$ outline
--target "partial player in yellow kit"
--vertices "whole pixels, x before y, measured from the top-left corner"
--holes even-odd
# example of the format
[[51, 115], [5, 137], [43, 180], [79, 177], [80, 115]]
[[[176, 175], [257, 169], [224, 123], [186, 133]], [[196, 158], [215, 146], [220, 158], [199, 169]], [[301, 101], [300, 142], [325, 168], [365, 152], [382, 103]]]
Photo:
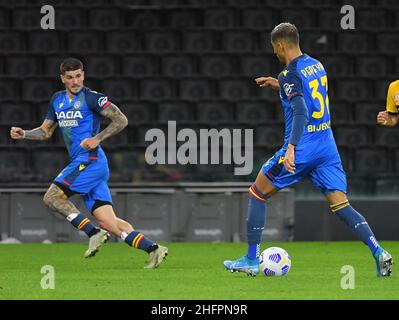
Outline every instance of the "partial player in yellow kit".
[[397, 125], [399, 118], [399, 80], [390, 83], [387, 95], [386, 106], [386, 110], [380, 112], [377, 116], [377, 124], [388, 127], [392, 127]]

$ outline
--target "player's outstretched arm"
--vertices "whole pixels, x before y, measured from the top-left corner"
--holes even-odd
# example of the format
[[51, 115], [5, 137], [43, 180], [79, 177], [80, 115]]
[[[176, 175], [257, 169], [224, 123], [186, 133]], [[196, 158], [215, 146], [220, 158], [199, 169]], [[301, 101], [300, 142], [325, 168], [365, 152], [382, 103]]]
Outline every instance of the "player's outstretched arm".
[[392, 127], [396, 126], [399, 120], [399, 114], [391, 114], [387, 111], [381, 111], [383, 112], [379, 112], [377, 116], [377, 124], [382, 125], [380, 126]]
[[44, 121], [40, 127], [30, 130], [23, 130], [22, 128], [16, 127], [12, 127], [10, 131], [10, 135], [12, 139], [19, 140], [23, 139], [32, 140], [37, 140], [42, 141], [51, 138], [58, 124], [59, 123], [57, 123], [51, 120], [48, 119], [44, 120]]
[[269, 87], [275, 90], [277, 90], [280, 88], [278, 80], [272, 77], [260, 77], [255, 79], [256, 84], [260, 87]]

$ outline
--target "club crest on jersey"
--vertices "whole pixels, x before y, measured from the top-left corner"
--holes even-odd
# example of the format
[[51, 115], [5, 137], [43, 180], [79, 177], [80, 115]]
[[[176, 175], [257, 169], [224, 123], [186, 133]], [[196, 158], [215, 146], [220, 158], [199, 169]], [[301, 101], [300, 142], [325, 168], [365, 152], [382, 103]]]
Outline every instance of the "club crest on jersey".
[[396, 104], [399, 104], [399, 93], [398, 93], [394, 95], [394, 100]]
[[79, 101], [75, 102], [74, 107], [75, 111], [76, 110], [80, 109], [81, 105], [81, 103], [82, 102]]
[[104, 107], [104, 106], [108, 101], [108, 97], [100, 97], [98, 100], [98, 104], [100, 107]]
[[286, 95], [289, 96], [291, 94], [293, 86], [294, 86], [294, 84], [290, 84], [286, 83], [283, 86], [283, 88], [285, 92]]
[[64, 111], [58, 112], [56, 112], [56, 114], [58, 121], [60, 127], [74, 127], [78, 126], [78, 122], [77, 120], [78, 118], [83, 119], [83, 117], [80, 111], [73, 110], [65, 112]]

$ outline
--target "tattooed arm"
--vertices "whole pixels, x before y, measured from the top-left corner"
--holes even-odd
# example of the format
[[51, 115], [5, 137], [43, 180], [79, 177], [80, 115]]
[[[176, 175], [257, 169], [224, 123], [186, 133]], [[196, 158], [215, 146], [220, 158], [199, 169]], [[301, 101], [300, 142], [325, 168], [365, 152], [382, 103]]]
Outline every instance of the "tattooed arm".
[[19, 140], [23, 139], [32, 140], [39, 140], [41, 141], [46, 140], [52, 137], [52, 135], [58, 124], [52, 120], [46, 119], [41, 126], [32, 130], [23, 130], [22, 128], [16, 127], [12, 127], [10, 131], [10, 135], [12, 139]]
[[128, 124], [128, 120], [124, 114], [120, 110], [117, 106], [111, 103], [107, 108], [101, 111], [101, 115], [110, 119], [111, 121], [109, 125], [102, 131], [92, 138], [85, 139], [81, 142], [81, 146], [86, 149], [89, 150], [96, 148], [101, 142], [110, 137], [122, 131]]

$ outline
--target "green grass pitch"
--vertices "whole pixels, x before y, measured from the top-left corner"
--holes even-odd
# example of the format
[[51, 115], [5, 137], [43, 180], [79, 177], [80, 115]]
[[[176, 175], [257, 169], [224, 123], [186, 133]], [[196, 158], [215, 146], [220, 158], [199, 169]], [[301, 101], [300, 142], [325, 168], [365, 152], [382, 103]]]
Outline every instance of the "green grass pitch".
[[[194, 300], [265, 299], [399, 299], [399, 271], [393, 265], [393, 275], [389, 278], [375, 278], [375, 264], [367, 248], [359, 242], [291, 242], [289, 243], [268, 243], [267, 247], [279, 246], [287, 250], [292, 258], [292, 269], [286, 277], [267, 278], [261, 274], [254, 278], [241, 273], [232, 273], [224, 269], [222, 265], [223, 260], [237, 258], [245, 252], [247, 246], [242, 243], [169, 243], [169, 257], [158, 269], [152, 270], [143, 269], [147, 254], [141, 251], [134, 250], [122, 243], [105, 244], [95, 258], [83, 259], [86, 244], [40, 244], [0, 245], [0, 300], [7, 299], [103, 299]], [[52, 265], [55, 271], [55, 290], [43, 290], [40, 285], [43, 275], [40, 268], [45, 265]], [[343, 265], [352, 265], [355, 271], [355, 289], [341, 289], [341, 280], [345, 275], [340, 272]], [[399, 242], [383, 242], [384, 247], [395, 257], [399, 257]], [[262, 250], [266, 247], [263, 243]]]

